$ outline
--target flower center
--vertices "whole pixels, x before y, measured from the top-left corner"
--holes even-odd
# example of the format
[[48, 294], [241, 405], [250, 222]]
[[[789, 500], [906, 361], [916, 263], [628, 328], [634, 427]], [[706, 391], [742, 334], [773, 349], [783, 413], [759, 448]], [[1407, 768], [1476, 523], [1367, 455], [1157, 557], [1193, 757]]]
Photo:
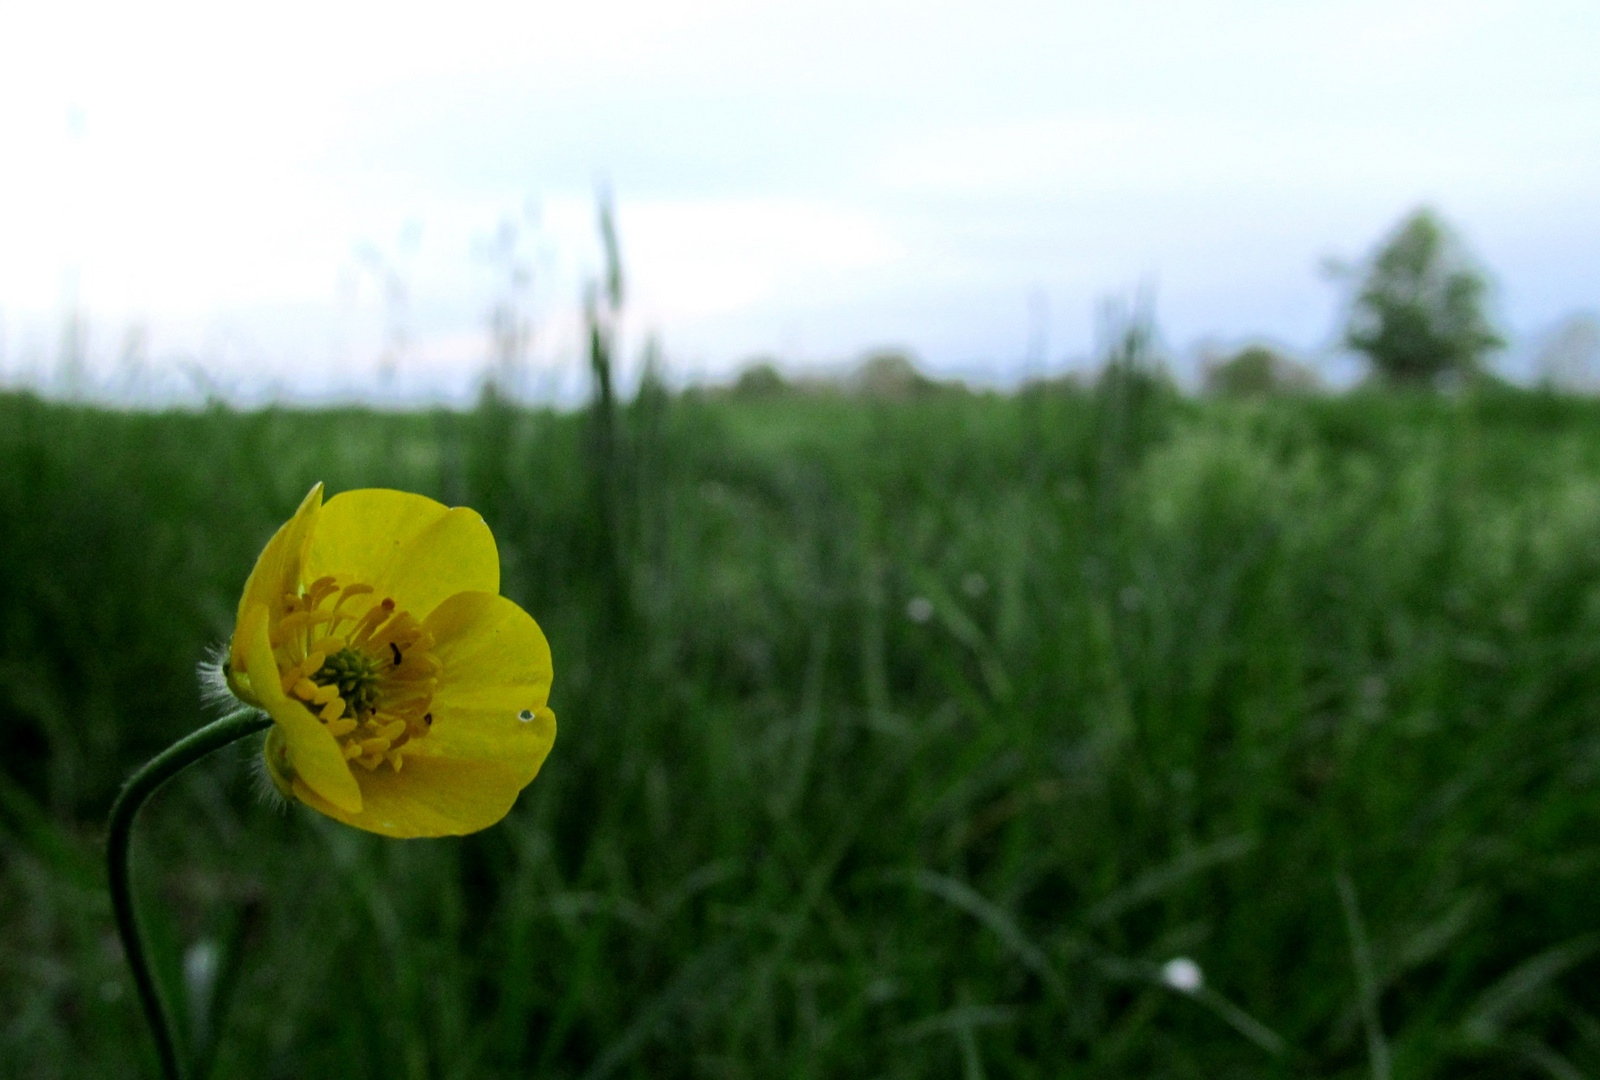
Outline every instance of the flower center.
[[319, 671], [309, 677], [319, 687], [335, 686], [345, 705], [344, 716], [357, 717], [372, 710], [377, 699], [380, 665], [367, 651], [346, 647], [325, 660]]
[[416, 741], [425, 738], [433, 720], [430, 708], [441, 664], [431, 651], [434, 637], [408, 612], [398, 611], [392, 598], [377, 599], [372, 586], [327, 576], [284, 598], [284, 614], [269, 631], [284, 691], [319, 718], [340, 745], [345, 758], [372, 771], [386, 761], [396, 773], [402, 768], [405, 752], [417, 749]]

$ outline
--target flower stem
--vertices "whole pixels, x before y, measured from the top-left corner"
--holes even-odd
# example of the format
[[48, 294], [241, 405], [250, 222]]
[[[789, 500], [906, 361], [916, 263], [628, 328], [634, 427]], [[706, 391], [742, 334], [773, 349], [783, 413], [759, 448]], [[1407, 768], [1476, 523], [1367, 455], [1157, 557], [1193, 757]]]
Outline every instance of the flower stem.
[[109, 889], [117, 927], [145, 1014], [155, 1039], [163, 1073], [170, 1080], [182, 1080], [183, 1075], [170, 1016], [152, 971], [134, 910], [129, 871], [130, 838], [133, 821], [140, 807], [162, 784], [184, 768], [225, 745], [270, 726], [272, 720], [255, 708], [244, 708], [195, 731], [173, 744], [134, 773], [114, 802], [110, 813], [107, 846]]

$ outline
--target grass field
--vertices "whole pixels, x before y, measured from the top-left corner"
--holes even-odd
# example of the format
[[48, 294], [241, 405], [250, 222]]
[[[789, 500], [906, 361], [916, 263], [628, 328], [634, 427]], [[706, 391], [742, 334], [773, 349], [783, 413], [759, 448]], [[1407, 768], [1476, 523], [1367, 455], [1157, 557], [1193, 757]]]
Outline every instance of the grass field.
[[[1135, 377], [1006, 397], [941, 391], [898, 401], [816, 394], [751, 399], [647, 392], [610, 418], [520, 410], [490, 399], [473, 414], [276, 411], [127, 414], [0, 397], [0, 1075], [37, 1078], [151, 1076], [154, 1062], [113, 932], [99, 861], [105, 810], [131, 768], [203, 719], [194, 665], [232, 630], [234, 603], [259, 547], [313, 483], [407, 488], [482, 511], [502, 545], [503, 591], [540, 619], [554, 647], [560, 737], [545, 769], [502, 825], [462, 840], [390, 842], [260, 798], [250, 749], [226, 751], [184, 775], [146, 810], [134, 857], [143, 908], [196, 1057], [225, 1077], [1580, 1077], [1600, 1072], [1600, 404], [1500, 390], [1453, 397], [1358, 394], [1246, 402], [1187, 400]], [[1204, 985], [1186, 992], [1162, 981], [1175, 957], [1198, 963]]]

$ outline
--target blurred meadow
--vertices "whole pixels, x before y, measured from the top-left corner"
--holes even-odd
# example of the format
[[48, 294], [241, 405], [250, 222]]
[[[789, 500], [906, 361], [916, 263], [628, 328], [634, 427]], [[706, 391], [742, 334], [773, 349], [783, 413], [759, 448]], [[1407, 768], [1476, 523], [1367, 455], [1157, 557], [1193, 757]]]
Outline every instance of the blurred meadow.
[[913, 380], [807, 393], [768, 373], [726, 391], [670, 392], [648, 378], [635, 397], [566, 413], [516, 406], [489, 390], [474, 411], [110, 411], [13, 394], [0, 398], [0, 1073], [39, 1078], [148, 1076], [151, 1053], [110, 921], [99, 852], [107, 803], [131, 768], [204, 719], [193, 669], [231, 631], [234, 603], [257, 550], [313, 482], [412, 489], [483, 512], [501, 545], [504, 592], [537, 616], [553, 643], [560, 733], [553, 756], [503, 824], [460, 840], [390, 842], [263, 799], [249, 746], [223, 751], [168, 786], [137, 831], [134, 875], [158, 956], [201, 1071], [218, 1077], [1581, 1076], [1600, 1072], [1600, 937], [1594, 919], [1600, 836], [1600, 402], [1484, 384], [1449, 395], [1369, 389], [1338, 396], [1182, 397], [1129, 348], [1094, 383], [1042, 382], [1006, 396]]

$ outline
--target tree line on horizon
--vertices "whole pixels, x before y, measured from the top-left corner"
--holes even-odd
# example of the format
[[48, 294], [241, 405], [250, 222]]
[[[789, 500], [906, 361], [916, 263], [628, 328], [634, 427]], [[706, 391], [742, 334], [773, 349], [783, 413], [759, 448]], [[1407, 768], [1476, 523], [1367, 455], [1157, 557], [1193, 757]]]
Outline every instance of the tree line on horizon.
[[[1365, 264], [1339, 336], [1340, 344], [1366, 358], [1371, 382], [1395, 388], [1434, 389], [1491, 379], [1487, 359], [1507, 344], [1488, 312], [1489, 278], [1458, 233], [1434, 210], [1424, 206], [1408, 214], [1377, 247]], [[884, 349], [867, 353], [853, 370], [841, 376], [784, 377], [773, 358], [754, 358], [728, 390], [736, 397], [759, 398], [794, 392], [841, 392], [873, 397], [902, 397], [937, 391], [948, 386], [919, 372], [914, 357], [904, 350]], [[1203, 383], [1205, 392], [1227, 396], [1313, 391], [1320, 381], [1312, 368], [1268, 344], [1254, 343], [1203, 361]], [[1108, 304], [1106, 363], [1149, 367], [1149, 374], [1160, 374], [1154, 319], [1148, 303], [1140, 300], [1127, 309]], [[1128, 338], [1140, 338], [1130, 349]]]

